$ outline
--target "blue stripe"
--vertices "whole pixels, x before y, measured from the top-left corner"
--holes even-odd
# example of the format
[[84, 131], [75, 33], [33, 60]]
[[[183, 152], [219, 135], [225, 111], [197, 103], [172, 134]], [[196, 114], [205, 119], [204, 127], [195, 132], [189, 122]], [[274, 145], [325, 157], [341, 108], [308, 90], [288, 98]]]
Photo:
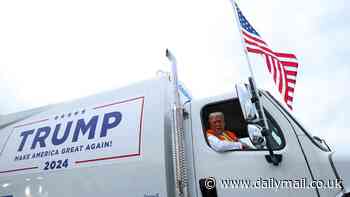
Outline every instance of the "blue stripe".
[[187, 99], [192, 100], [191, 96], [187, 93], [189, 92], [185, 92], [187, 91], [183, 88], [183, 86], [179, 84], [178, 86], [180, 91]]

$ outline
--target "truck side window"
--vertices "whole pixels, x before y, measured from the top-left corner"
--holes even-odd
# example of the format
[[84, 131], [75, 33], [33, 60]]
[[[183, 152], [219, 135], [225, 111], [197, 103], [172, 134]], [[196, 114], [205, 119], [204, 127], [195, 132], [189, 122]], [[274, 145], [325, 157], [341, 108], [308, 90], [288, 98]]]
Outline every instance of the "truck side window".
[[[266, 147], [256, 148], [250, 141], [249, 136], [247, 130], [247, 125], [243, 117], [243, 116], [238, 99], [228, 100], [209, 104], [203, 107], [201, 111], [201, 115], [203, 131], [203, 135], [208, 145], [213, 149], [219, 152], [244, 150], [245, 151], [262, 150], [266, 150]], [[272, 146], [274, 150], [278, 150], [282, 149], [285, 145], [285, 141], [284, 137], [280, 128], [270, 114], [266, 111], [266, 115], [271, 132], [270, 141]]]

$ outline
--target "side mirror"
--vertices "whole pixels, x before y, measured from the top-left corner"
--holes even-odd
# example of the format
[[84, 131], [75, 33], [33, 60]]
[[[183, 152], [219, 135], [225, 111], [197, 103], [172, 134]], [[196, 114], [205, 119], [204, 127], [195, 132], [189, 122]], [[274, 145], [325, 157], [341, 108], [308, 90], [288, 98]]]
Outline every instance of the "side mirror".
[[254, 120], [258, 119], [258, 114], [255, 105], [251, 102], [252, 97], [250, 93], [250, 92], [246, 86], [239, 84], [241, 85], [236, 85], [236, 91], [240, 104], [243, 115], [245, 120], [248, 121], [254, 121]]
[[266, 145], [266, 141], [262, 134], [262, 132], [263, 128], [256, 124], [248, 124], [247, 128], [249, 136], [250, 139], [252, 143], [257, 149], [261, 149], [265, 147]]

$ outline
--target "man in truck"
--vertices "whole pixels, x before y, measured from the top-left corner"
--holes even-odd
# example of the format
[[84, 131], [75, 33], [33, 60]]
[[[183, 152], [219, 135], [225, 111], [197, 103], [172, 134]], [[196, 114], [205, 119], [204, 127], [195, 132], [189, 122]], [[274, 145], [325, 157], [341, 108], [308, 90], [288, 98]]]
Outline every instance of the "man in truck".
[[249, 146], [244, 143], [240, 142], [239, 139], [234, 131], [225, 130], [225, 125], [224, 114], [221, 112], [211, 112], [208, 117], [209, 129], [206, 131], [209, 144], [215, 151], [222, 152], [232, 150], [240, 150], [249, 148]]

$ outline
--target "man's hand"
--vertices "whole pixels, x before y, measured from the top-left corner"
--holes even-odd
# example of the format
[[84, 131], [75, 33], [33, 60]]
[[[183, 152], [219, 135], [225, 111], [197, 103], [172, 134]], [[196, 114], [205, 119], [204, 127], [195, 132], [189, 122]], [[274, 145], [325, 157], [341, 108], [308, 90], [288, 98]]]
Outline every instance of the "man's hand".
[[248, 144], [241, 142], [242, 146], [242, 150], [246, 150], [251, 148]]
[[238, 142], [241, 143], [242, 149], [242, 150], [246, 150], [252, 148], [247, 144], [238, 139], [234, 142]]

